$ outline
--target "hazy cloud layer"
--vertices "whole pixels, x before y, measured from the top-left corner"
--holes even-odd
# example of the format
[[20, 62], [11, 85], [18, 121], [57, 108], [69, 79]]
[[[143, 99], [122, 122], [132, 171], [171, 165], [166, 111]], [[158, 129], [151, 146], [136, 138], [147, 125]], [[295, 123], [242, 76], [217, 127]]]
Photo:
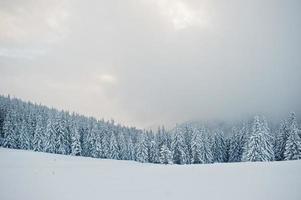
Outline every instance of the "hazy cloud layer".
[[1, 0], [0, 5], [0, 93], [13, 95], [45, 104], [107, 119], [113, 118], [122, 123], [144, 127], [162, 124], [170, 125], [187, 120], [212, 119], [234, 119], [259, 112], [278, 118], [293, 110], [301, 112], [301, 52], [301, 4], [299, 0], [280, 1], [258, 0], [249, 1], [181, 0], [149, 0], [81, 1], [55, 0], [51, 1], [15, 0]]

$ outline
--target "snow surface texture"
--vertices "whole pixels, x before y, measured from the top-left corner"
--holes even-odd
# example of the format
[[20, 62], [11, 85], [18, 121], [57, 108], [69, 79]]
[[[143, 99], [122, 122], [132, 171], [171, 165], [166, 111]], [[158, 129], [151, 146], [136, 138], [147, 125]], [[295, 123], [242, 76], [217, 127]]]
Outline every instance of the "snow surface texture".
[[169, 199], [176, 200], [188, 199], [233, 200], [237, 199], [252, 200], [301, 200], [301, 160], [293, 161], [247, 163], [206, 164], [200, 165], [166, 165], [146, 164], [130, 161], [104, 160], [89, 158], [58, 155], [0, 148], [0, 200], [17, 200], [21, 199], [36, 200], [64, 200], [103, 199], [107, 200], [114, 199], [124, 199], [165, 200]]

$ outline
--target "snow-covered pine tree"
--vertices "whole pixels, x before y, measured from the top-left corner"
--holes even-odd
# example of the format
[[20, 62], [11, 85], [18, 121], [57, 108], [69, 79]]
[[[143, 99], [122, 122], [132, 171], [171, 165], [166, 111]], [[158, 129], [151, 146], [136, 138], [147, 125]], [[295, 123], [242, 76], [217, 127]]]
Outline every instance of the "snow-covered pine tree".
[[30, 140], [29, 136], [30, 137], [27, 127], [26, 121], [24, 119], [21, 123], [21, 126], [19, 130], [19, 147], [20, 149], [29, 150], [30, 148]]
[[17, 114], [15, 110], [11, 109], [9, 109], [7, 114], [5, 118], [3, 127], [4, 135], [4, 139], [3, 146], [9, 148], [17, 149], [18, 147], [18, 134], [17, 136], [18, 129], [17, 124], [18, 126], [17, 118]]
[[62, 154], [66, 155], [67, 154], [69, 150], [68, 147], [69, 145], [67, 139], [69, 133], [67, 127], [67, 122], [64, 113], [59, 113], [55, 119], [56, 120], [54, 126], [55, 124], [56, 142], [55, 146], [56, 150], [56, 153]]
[[126, 141], [125, 139], [124, 132], [120, 131], [122, 132], [119, 132], [118, 137], [118, 141], [117, 139], [118, 144], [119, 152], [118, 150], [119, 154], [119, 158], [122, 160], [128, 160], [127, 149]]
[[37, 118], [37, 121], [34, 135], [33, 142], [33, 150], [35, 151], [42, 152], [44, 148], [43, 139], [44, 141], [44, 136], [46, 129], [45, 125], [44, 127], [43, 119], [41, 115], [40, 114]]
[[171, 146], [171, 134], [167, 133], [167, 131], [166, 131], [164, 126], [160, 127], [159, 127], [156, 135], [155, 136], [155, 141], [157, 145], [159, 150], [160, 150], [163, 145], [165, 144], [170, 150]]
[[201, 129], [194, 129], [193, 132], [193, 141], [192, 145], [193, 159], [193, 163], [195, 164], [199, 164], [212, 163], [213, 161], [213, 156], [211, 146], [209, 140], [208, 133], [207, 133], [205, 128], [203, 127], [199, 128]]
[[193, 159], [192, 150], [192, 144], [193, 134], [193, 130], [191, 126], [187, 125], [183, 128], [183, 132], [185, 147], [186, 163], [187, 164], [191, 164]]
[[213, 162], [217, 162], [221, 163], [226, 161], [226, 145], [224, 139], [224, 135], [222, 131], [220, 130], [216, 130], [213, 139]]
[[287, 121], [282, 121], [280, 124], [279, 130], [276, 136], [276, 140], [275, 155], [275, 159], [279, 161], [282, 160], [284, 160], [284, 154], [286, 141], [289, 135], [289, 130], [287, 126], [288, 125]]
[[225, 159], [226, 161], [224, 162], [229, 162], [229, 159], [230, 155], [229, 157], [230, 143], [230, 139], [231, 138], [227, 137], [225, 139], [225, 146], [226, 150]]
[[156, 140], [154, 133], [153, 134], [152, 130], [151, 130], [146, 132], [146, 141], [148, 152], [148, 162], [151, 163], [158, 163], [159, 161], [159, 149], [157, 145]]
[[292, 124], [297, 123], [296, 116], [294, 112], [291, 112], [287, 120], [282, 121], [277, 135], [275, 145], [276, 143], [275, 152], [275, 156], [276, 160], [284, 160], [285, 156], [284, 155], [285, 150], [286, 142], [290, 134], [291, 130]]
[[200, 148], [200, 156], [199, 160], [204, 164], [211, 163], [213, 162], [212, 146], [210, 142], [210, 138], [207, 130], [203, 127], [200, 132], [201, 139]]
[[77, 120], [76, 118], [78, 129], [80, 136], [81, 151], [81, 155], [86, 157], [90, 156], [89, 147], [89, 137], [90, 131], [89, 126], [88, 119], [81, 116], [76, 116]]
[[36, 117], [37, 111], [37, 110], [30, 102], [27, 106], [27, 113], [28, 113], [25, 119], [25, 126], [27, 126], [23, 128], [25, 128], [27, 133], [27, 137], [29, 141], [28, 145], [29, 145], [27, 149], [33, 149], [33, 140], [35, 132], [37, 120], [36, 122], [37, 115]]
[[173, 163], [178, 164], [186, 164], [187, 162], [186, 148], [185, 144], [184, 137], [182, 130], [179, 126], [176, 126], [175, 131], [174, 130], [171, 146], [173, 157]]
[[155, 141], [153, 140], [149, 142], [149, 153], [148, 151], [149, 157], [149, 162], [152, 163], [158, 163], [159, 161], [159, 153], [158, 149], [159, 150], [157, 145]]
[[97, 153], [96, 157], [99, 158], [103, 158], [102, 152], [103, 152], [102, 142], [102, 138], [100, 134], [98, 134], [96, 135], [95, 148]]
[[79, 156], [81, 155], [81, 151], [80, 136], [77, 125], [74, 122], [71, 127], [71, 155], [75, 156]]
[[136, 153], [135, 158], [136, 156], [136, 161], [141, 162], [143, 163], [148, 162], [149, 158], [148, 151], [148, 146], [146, 138], [146, 134], [145, 133], [141, 133], [139, 136], [136, 146]]
[[163, 145], [163, 139], [161, 131], [161, 127], [159, 126], [156, 134], [155, 135], [155, 141], [158, 146], [158, 147], [160, 150]]
[[133, 143], [131, 137], [128, 138], [127, 147], [126, 151], [128, 160], [135, 160], [135, 151]]
[[240, 162], [241, 160], [241, 155], [242, 157], [241, 151], [243, 151], [243, 147], [245, 147], [241, 145], [240, 138], [240, 134], [237, 128], [235, 127], [233, 127], [232, 130], [232, 136], [230, 138], [229, 155], [229, 162]]
[[248, 133], [247, 128], [245, 123], [239, 132], [236, 127], [233, 127], [232, 132], [233, 133], [231, 139], [230, 137], [229, 156], [228, 161], [231, 162], [241, 162], [246, 142], [246, 140]]
[[112, 159], [119, 159], [119, 150], [115, 134], [113, 132], [111, 135], [110, 143], [109, 154], [109, 158]]
[[193, 130], [192, 150], [192, 158], [191, 162], [194, 164], [198, 164], [201, 163], [201, 158], [200, 160], [201, 154], [201, 143], [203, 142], [202, 139], [201, 134], [199, 129], [195, 128]]
[[111, 135], [112, 133], [108, 130], [107, 126], [104, 131], [104, 134], [102, 140], [102, 152], [101, 157], [106, 158], [111, 158], [110, 155], [110, 145]]
[[56, 134], [54, 118], [54, 113], [49, 113], [45, 135], [43, 143], [44, 143], [43, 150], [45, 152], [51, 153], [55, 153], [56, 151], [56, 145], [55, 147], [56, 141]]
[[4, 133], [3, 128], [4, 122], [8, 107], [9, 101], [11, 99], [7, 98], [6, 98], [0, 95], [0, 146], [3, 146], [4, 138]]
[[285, 148], [284, 157], [285, 160], [294, 160], [301, 159], [301, 139], [298, 134], [299, 129], [298, 131], [297, 124], [295, 123], [294, 122], [291, 126], [288, 139], [287, 139]]
[[98, 137], [99, 131], [100, 133], [99, 127], [96, 121], [93, 121], [92, 128], [90, 130], [88, 138], [88, 142], [89, 156], [96, 158], [100, 157], [100, 152], [99, 145], [101, 145], [102, 144], [97, 144], [99, 140], [98, 141]]
[[160, 151], [160, 155], [159, 160], [161, 164], [170, 164], [174, 163], [172, 161], [172, 153], [167, 146], [167, 145], [164, 144], [161, 148]]
[[252, 132], [248, 141], [245, 148], [243, 155], [243, 161], [252, 161], [250, 162], [259, 161], [270, 161], [274, 160], [274, 155], [272, 143], [270, 133], [267, 131], [269, 130], [264, 120], [261, 121], [259, 117], [255, 116], [252, 128]]

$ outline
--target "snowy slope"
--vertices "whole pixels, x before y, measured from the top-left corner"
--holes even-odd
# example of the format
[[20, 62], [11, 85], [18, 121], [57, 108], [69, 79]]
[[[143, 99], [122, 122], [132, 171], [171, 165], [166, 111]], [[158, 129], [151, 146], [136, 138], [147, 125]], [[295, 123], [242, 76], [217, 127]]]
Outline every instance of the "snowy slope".
[[89, 158], [84, 158], [6, 149], [0, 148], [0, 200], [9, 200], [25, 199], [32, 200], [53, 200], [68, 199], [73, 200], [102, 199], [106, 200], [113, 199], [127, 199], [131, 200], [140, 199], [163, 200], [170, 199], [174, 200], [183, 199], [214, 199], [233, 200], [237, 199], [252, 200], [258, 199], [267, 200], [301, 200], [301, 161], [296, 161], [265, 163], [246, 163], [202, 165], [191, 165], [187, 166], [143, 164], [130, 161], [100, 160]]

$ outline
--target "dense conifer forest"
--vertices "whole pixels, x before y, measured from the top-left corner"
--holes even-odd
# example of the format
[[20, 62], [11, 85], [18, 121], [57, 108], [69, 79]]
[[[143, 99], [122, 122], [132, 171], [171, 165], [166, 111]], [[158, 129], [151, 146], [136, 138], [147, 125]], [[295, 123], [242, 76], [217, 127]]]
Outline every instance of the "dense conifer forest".
[[7, 96], [0, 96], [0, 146], [8, 148], [30, 150], [42, 152], [107, 159], [130, 160], [146, 163], [179, 164], [199, 164], [249, 161], [270, 161], [293, 160], [301, 158], [301, 132], [295, 113], [290, 113], [288, 118], [284, 120], [277, 126], [270, 129], [267, 121], [264, 116], [255, 116], [252, 121], [242, 123], [233, 127], [229, 130], [221, 126], [213, 126], [186, 124], [178, 125], [171, 130], [166, 130], [163, 125], [156, 132], [149, 130], [142, 130], [132, 127], [128, 127], [117, 124], [113, 121], [98, 120], [94, 118], [58, 110]]

